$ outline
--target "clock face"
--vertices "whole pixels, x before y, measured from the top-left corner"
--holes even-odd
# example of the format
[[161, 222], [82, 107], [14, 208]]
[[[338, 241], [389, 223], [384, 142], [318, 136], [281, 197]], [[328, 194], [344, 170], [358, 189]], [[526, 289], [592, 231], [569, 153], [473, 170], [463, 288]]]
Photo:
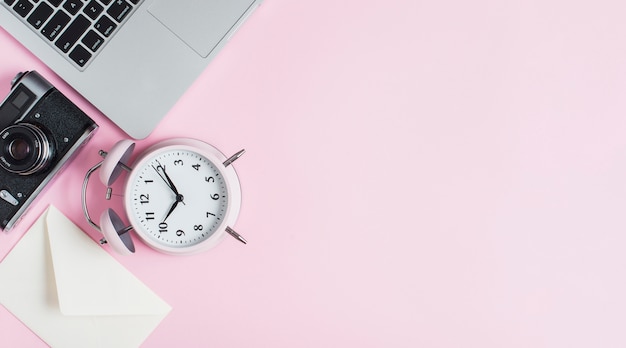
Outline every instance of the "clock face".
[[196, 246], [206, 241], [219, 231], [223, 230], [223, 225], [228, 213], [229, 199], [229, 190], [223, 174], [209, 157], [191, 149], [180, 148], [166, 149], [152, 153], [138, 162], [128, 178], [125, 200], [126, 210], [131, 223], [140, 237], [151, 246], [160, 249], [164, 249], [174, 252]]

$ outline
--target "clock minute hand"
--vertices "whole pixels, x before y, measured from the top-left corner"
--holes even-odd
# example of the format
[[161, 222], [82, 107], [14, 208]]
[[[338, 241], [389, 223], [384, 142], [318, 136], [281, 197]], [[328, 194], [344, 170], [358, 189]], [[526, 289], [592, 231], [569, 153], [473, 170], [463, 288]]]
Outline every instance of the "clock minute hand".
[[[165, 167], [161, 167], [164, 175], [168, 182], [170, 187], [177, 196], [179, 196], [180, 195], [176, 187], [165, 170]], [[177, 199], [178, 201], [178, 198]]]
[[158, 175], [165, 183], [171, 190], [171, 187], [169, 183], [168, 183], [166, 179], [161, 173], [158, 169], [158, 167], [155, 167], [153, 164], [152, 167]]
[[[178, 191], [172, 181], [167, 174], [165, 170], [165, 167], [163, 166], [159, 163], [159, 165], [155, 167], [154, 164], [152, 167], [157, 173], [159, 176], [174, 193], [174, 194], [179, 195]], [[161, 171], [159, 171], [159, 168], [161, 168]]]

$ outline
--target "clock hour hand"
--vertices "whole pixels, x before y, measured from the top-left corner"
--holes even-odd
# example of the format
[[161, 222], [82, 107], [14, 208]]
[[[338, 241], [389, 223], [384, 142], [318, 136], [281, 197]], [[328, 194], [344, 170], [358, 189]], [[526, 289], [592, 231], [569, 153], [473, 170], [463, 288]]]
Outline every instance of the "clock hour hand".
[[183, 199], [184, 201], [184, 199], [183, 195], [179, 194], [178, 194], [175, 201], [170, 208], [162, 222], [165, 222], [167, 219], [181, 202], [184, 204]]
[[162, 222], [166, 222], [167, 219], [175, 209], [177, 206], [179, 202], [177, 201], [175, 201], [170, 208], [165, 217], [162, 221]]
[[167, 218], [170, 216], [177, 206], [179, 202], [178, 200], [174, 202], [167, 213], [165, 217], [162, 221], [162, 222], [166, 222]]

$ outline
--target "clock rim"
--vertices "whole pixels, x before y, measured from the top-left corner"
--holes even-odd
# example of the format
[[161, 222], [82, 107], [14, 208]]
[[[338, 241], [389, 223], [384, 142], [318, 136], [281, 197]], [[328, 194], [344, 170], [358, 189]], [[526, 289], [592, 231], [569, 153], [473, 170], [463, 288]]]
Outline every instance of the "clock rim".
[[[241, 203], [241, 190], [238, 176], [232, 165], [224, 168], [223, 163], [228, 158], [215, 147], [203, 141], [191, 138], [173, 138], [156, 144], [143, 151], [136, 161], [126, 180], [124, 191], [124, 209], [131, 225], [139, 238], [147, 245], [155, 250], [174, 255], [188, 255], [205, 251], [217, 245], [226, 234], [226, 227], [234, 225], [240, 211]], [[140, 171], [152, 158], [172, 150], [183, 150], [195, 152], [205, 157], [214, 164], [223, 177], [229, 199], [226, 208], [223, 220], [218, 226], [213, 234], [205, 240], [193, 245], [173, 247], [161, 244], [152, 238], [135, 219], [135, 215], [131, 213], [132, 196], [131, 191], [132, 187], [131, 183], [135, 181]]]

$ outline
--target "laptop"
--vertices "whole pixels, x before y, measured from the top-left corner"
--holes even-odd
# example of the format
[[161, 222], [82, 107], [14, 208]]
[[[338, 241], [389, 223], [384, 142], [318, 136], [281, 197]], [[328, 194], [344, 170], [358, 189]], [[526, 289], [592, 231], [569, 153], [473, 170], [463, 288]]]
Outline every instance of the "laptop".
[[84, 97], [130, 136], [136, 139], [145, 139], [250, 14], [262, 0], [0, 0], [0, 25]]

